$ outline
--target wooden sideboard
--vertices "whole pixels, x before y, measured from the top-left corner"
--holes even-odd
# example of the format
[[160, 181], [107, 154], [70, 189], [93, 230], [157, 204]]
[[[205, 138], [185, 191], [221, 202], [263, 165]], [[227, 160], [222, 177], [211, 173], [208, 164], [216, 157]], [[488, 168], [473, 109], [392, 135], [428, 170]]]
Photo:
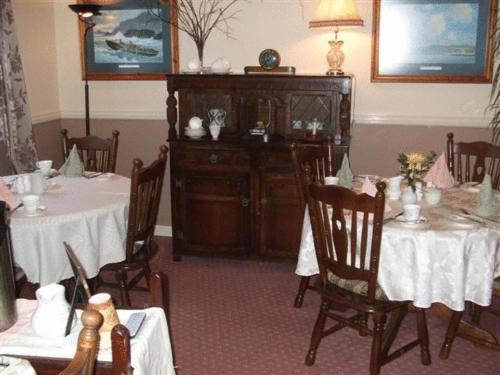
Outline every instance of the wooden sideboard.
[[[180, 260], [183, 254], [230, 255], [264, 257], [296, 257], [299, 248], [303, 215], [299, 208], [296, 186], [289, 149], [290, 143], [322, 143], [329, 137], [336, 138], [335, 152], [337, 165], [341, 163], [341, 155], [348, 152], [350, 140], [351, 76], [267, 75], [167, 75], [167, 117], [169, 126], [172, 220], [174, 260]], [[215, 108], [226, 111], [225, 124], [217, 141], [213, 141], [208, 130], [208, 111]], [[192, 116], [201, 117], [208, 134], [200, 139], [191, 139], [183, 133]], [[267, 143], [262, 135], [251, 135], [249, 131], [259, 122], [267, 125]], [[307, 124], [314, 122], [324, 125], [313, 135]]]

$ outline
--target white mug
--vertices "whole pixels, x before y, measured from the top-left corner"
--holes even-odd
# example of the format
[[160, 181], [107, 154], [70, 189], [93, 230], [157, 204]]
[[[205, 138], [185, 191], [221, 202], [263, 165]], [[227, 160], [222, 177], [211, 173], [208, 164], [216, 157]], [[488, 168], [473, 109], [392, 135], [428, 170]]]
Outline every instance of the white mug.
[[50, 172], [52, 167], [53, 161], [51, 160], [41, 160], [36, 163], [36, 166], [39, 168], [43, 175], [48, 175]]
[[22, 198], [22, 202], [24, 207], [25, 212], [30, 213], [36, 212], [39, 206], [40, 201], [40, 197], [37, 195], [26, 195]]
[[419, 205], [415, 204], [407, 204], [403, 206], [404, 214], [403, 216], [406, 222], [416, 222], [419, 220], [421, 207]]
[[324, 184], [327, 185], [338, 185], [339, 181], [339, 177], [331, 176], [328, 176], [324, 177]]

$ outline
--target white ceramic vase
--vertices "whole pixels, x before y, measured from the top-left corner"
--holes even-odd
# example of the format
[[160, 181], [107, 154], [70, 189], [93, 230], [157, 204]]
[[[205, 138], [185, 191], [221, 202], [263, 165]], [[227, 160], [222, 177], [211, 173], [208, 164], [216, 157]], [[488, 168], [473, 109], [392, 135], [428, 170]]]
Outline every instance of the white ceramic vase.
[[410, 188], [412, 187], [408, 187], [408, 189], [403, 192], [401, 198], [403, 205], [414, 204], [417, 202], [417, 194]]
[[[36, 291], [36, 295], [38, 303], [37, 307], [32, 317], [31, 321], [32, 329], [39, 337], [50, 338], [64, 337], [67, 321], [69, 314], [70, 307], [65, 298], [64, 294], [65, 290], [64, 286], [54, 283], [41, 287]], [[76, 323], [74, 319], [72, 323]]]
[[217, 125], [210, 125], [209, 128], [211, 136], [214, 141], [218, 140], [219, 135], [221, 130], [221, 126]]

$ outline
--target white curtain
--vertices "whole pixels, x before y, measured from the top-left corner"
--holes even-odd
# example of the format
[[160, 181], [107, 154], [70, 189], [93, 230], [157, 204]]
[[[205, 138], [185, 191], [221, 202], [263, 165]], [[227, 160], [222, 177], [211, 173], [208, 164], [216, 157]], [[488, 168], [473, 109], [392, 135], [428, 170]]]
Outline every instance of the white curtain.
[[27, 98], [27, 94], [22, 65], [16, 34], [11, 0], [0, 0], [0, 147], [3, 151], [0, 157], [0, 162], [4, 164], [10, 163], [17, 173], [33, 170], [37, 159], [37, 155], [32, 135], [31, 114]]

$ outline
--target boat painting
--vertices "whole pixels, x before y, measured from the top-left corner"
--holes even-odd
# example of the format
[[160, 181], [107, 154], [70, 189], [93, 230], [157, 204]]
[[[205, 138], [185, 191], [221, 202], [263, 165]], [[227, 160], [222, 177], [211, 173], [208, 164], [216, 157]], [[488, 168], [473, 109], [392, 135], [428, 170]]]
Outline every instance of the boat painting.
[[102, 16], [96, 17], [96, 25], [93, 31], [93, 48], [95, 63], [104, 64], [156, 63], [160, 63], [164, 61], [163, 52], [164, 48], [163, 44], [164, 42], [162, 34], [162, 22], [156, 17], [150, 14], [145, 9], [121, 9], [119, 10], [101, 10]]
[[120, 51], [146, 56], [156, 56], [158, 53], [158, 51], [152, 48], [147, 48], [143, 46], [138, 45], [131, 42], [126, 43], [121, 41], [105, 40], [105, 41], [109, 48], [116, 51]]

